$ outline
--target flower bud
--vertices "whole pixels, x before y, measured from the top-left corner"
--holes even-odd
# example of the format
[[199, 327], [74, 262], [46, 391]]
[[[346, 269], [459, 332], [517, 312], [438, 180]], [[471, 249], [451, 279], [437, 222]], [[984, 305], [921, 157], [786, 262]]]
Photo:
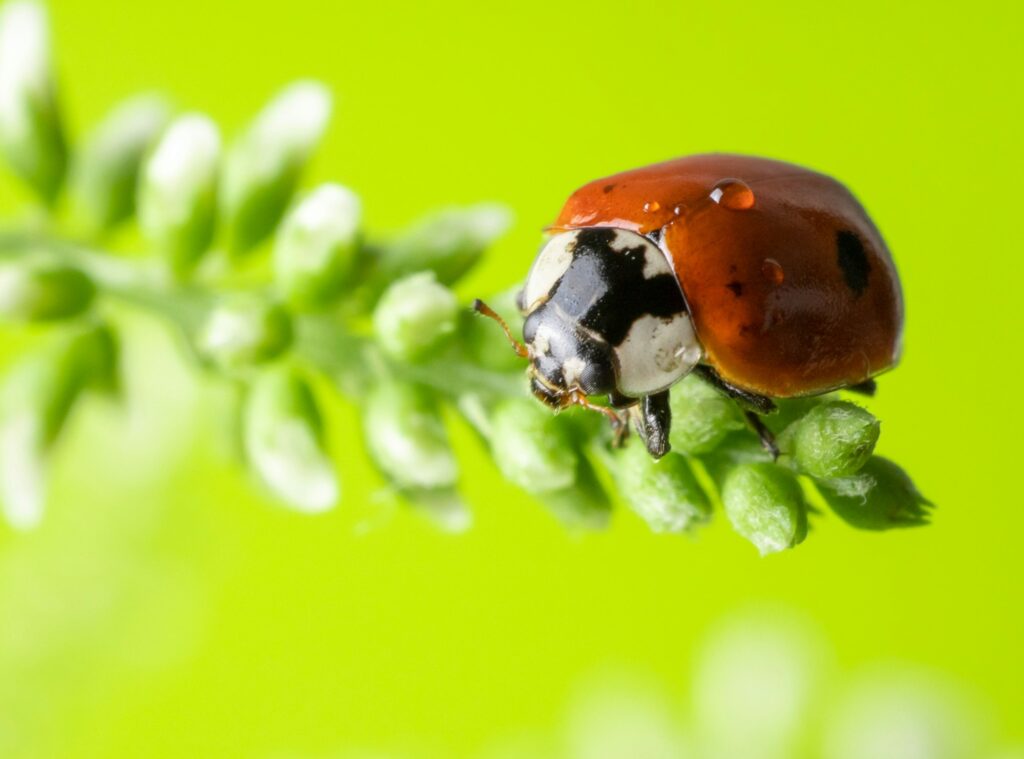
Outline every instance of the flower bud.
[[383, 250], [381, 265], [385, 276], [392, 279], [405, 273], [427, 270], [434, 272], [441, 283], [451, 284], [469, 270], [493, 242], [507, 231], [512, 221], [511, 212], [503, 205], [492, 203], [483, 203], [463, 208], [449, 208], [433, 214], [416, 223], [406, 234]]
[[683, 532], [709, 519], [711, 508], [709, 500], [684, 456], [675, 453], [653, 460], [638, 440], [612, 453], [611, 468], [620, 493], [631, 509], [644, 519], [654, 532]]
[[66, 319], [82, 313], [90, 306], [95, 295], [95, 286], [88, 276], [77, 268], [50, 261], [32, 261], [22, 260], [0, 264], [0, 318], [21, 321], [44, 321]]
[[757, 547], [762, 556], [793, 547], [804, 539], [807, 527], [806, 505], [800, 485], [791, 473], [772, 463], [748, 463], [738, 465], [725, 475], [721, 493], [724, 510], [734, 529]]
[[387, 354], [399, 360], [415, 360], [425, 357], [445, 339], [455, 332], [459, 309], [456, 297], [448, 288], [438, 282], [432, 272], [421, 272], [396, 281], [383, 293], [373, 313], [373, 326], [378, 341]]
[[803, 416], [788, 426], [779, 437], [777, 443], [781, 452], [791, 457], [801, 471], [816, 477], [829, 479], [848, 476], [857, 472], [871, 456], [880, 433], [879, 421], [866, 410], [846, 401], [832, 401], [814, 407]]
[[75, 205], [92, 233], [97, 233], [109, 229], [134, 214], [140, 166], [146, 150], [151, 146], [169, 119], [170, 107], [164, 98], [155, 94], [143, 94], [135, 97], [119, 105], [99, 124], [76, 157], [72, 172], [70, 190]]
[[735, 401], [725, 396], [696, 376], [690, 375], [675, 385], [670, 392], [670, 403], [672, 418], [669, 440], [674, 451], [690, 454], [703, 454], [715, 449], [729, 432], [744, 428], [744, 423]]
[[378, 383], [372, 388], [365, 401], [363, 423], [369, 451], [376, 464], [398, 488], [412, 490], [439, 490], [453, 488], [458, 478], [458, 466], [449, 445], [447, 433], [435, 400], [422, 389], [410, 384], [387, 380]]
[[309, 385], [297, 370], [289, 366], [280, 366], [261, 372], [250, 389], [244, 411], [244, 448], [251, 467], [275, 495], [295, 510], [306, 513], [322, 513], [334, 507], [339, 499], [340, 485], [333, 466], [324, 449], [321, 416]]
[[532, 399], [515, 398], [501, 401], [492, 412], [490, 441], [493, 458], [505, 478], [532, 494], [544, 494], [568, 488], [575, 484], [579, 458], [565, 427], [556, 416]]
[[324, 184], [302, 199], [285, 217], [277, 234], [274, 251], [275, 280], [286, 300], [296, 308], [317, 308], [327, 305], [339, 295], [350, 279], [359, 245], [361, 214], [361, 202], [353, 192], [337, 184]]
[[197, 348], [203, 356], [225, 370], [235, 370], [269, 361], [281, 355], [291, 344], [293, 336], [292, 319], [286, 310], [281, 306], [258, 297], [245, 295], [231, 298], [212, 310], [200, 330], [197, 340]]
[[9, 522], [16, 528], [27, 529], [36, 526], [42, 517], [47, 459], [77, 399], [86, 388], [108, 385], [115, 371], [116, 349], [113, 334], [103, 325], [90, 325], [73, 330], [39, 354], [33, 355], [14, 367], [0, 389], [0, 506]]
[[878, 530], [927, 524], [932, 503], [920, 493], [904, 470], [892, 461], [879, 456], [872, 456], [854, 477], [819, 483], [819, 490], [829, 507], [841, 518], [852, 526], [862, 529]]
[[261, 242], [277, 225], [292, 195], [299, 177], [311, 153], [319, 142], [326, 127], [331, 112], [331, 97], [326, 87], [314, 81], [300, 81], [290, 85], [266, 105], [226, 154], [221, 201], [221, 215], [226, 228], [229, 250], [237, 254], [245, 252]]
[[539, 494], [540, 500], [562, 525], [570, 529], [599, 530], [607, 527], [612, 511], [612, 505], [592, 466], [585, 457], [580, 456], [573, 484], [567, 487]]
[[214, 231], [218, 166], [220, 158], [220, 136], [216, 125], [208, 118], [200, 114], [188, 114], [179, 117], [168, 127], [141, 170], [138, 192], [139, 223], [144, 236], [167, 261], [173, 273], [180, 277], [189, 273], [210, 245]]
[[58, 107], [51, 59], [49, 33], [45, 10], [41, 4], [32, 0], [13, 0], [0, 7], [0, 148], [15, 171], [49, 204], [53, 203], [63, 181], [67, 162], [67, 149]]

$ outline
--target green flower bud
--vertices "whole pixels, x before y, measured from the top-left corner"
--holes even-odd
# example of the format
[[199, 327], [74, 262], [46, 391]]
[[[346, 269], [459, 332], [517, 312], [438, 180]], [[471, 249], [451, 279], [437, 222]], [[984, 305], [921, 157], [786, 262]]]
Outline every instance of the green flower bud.
[[684, 456], [674, 453], [657, 460], [653, 460], [638, 440], [612, 453], [611, 469], [622, 497], [634, 512], [644, 519], [654, 532], [683, 532], [709, 519], [711, 508], [710, 502]]
[[442, 283], [451, 284], [469, 270], [492, 243], [507, 231], [512, 221], [511, 212], [504, 206], [492, 203], [482, 203], [470, 207], [445, 209], [419, 221], [405, 235], [388, 246], [382, 253], [381, 267], [385, 276], [392, 279], [405, 273], [427, 270], [434, 272]]
[[143, 157], [169, 119], [170, 107], [163, 97], [153, 94], [144, 94], [133, 98], [116, 107], [97, 127], [76, 157], [72, 172], [70, 189], [75, 205], [92, 232], [97, 233], [108, 229], [131, 216], [135, 210], [137, 182]]
[[376, 337], [381, 346], [389, 355], [400, 360], [415, 360], [425, 357], [445, 339], [455, 332], [459, 309], [456, 297], [448, 288], [438, 282], [431, 271], [408, 276], [392, 284], [381, 297], [373, 313], [373, 324]]
[[301, 81], [289, 86], [275, 97], [256, 117], [247, 129], [230, 148], [225, 159], [221, 213], [227, 232], [229, 250], [236, 254], [246, 252], [267, 237], [277, 225], [292, 196], [299, 177], [310, 155], [320, 140], [328, 122], [331, 109], [331, 97], [326, 87], [314, 81]]
[[9, 522], [16, 528], [29, 529], [40, 522], [45, 494], [45, 475], [49, 453], [61, 432], [77, 399], [86, 388], [108, 385], [114, 373], [116, 350], [114, 339], [108, 328], [99, 324], [73, 330], [39, 354], [33, 355], [14, 367], [0, 389], [0, 506]]
[[673, 449], [679, 453], [700, 454], [714, 450], [729, 432], [745, 428], [744, 422], [736, 402], [726, 397], [698, 377], [691, 374], [675, 385], [670, 391], [670, 403], [672, 418], [669, 441]]
[[879, 456], [872, 456], [854, 477], [819, 483], [819, 490], [829, 506], [838, 516], [851, 525], [860, 529], [881, 530], [899, 527], [909, 527], [927, 524], [932, 502], [922, 496], [904, 470], [892, 461]]
[[871, 456], [880, 433], [879, 421], [866, 410], [846, 401], [832, 401], [812, 408], [808, 413], [787, 427], [777, 441], [780, 451], [791, 457], [801, 471], [816, 477], [829, 479], [848, 476], [857, 472]]
[[525, 398], [515, 398], [501, 401], [492, 413], [490, 442], [493, 458], [505, 478], [532, 494], [544, 494], [568, 488], [576, 483], [579, 458], [567, 430], [557, 417], [534, 400]]
[[543, 493], [538, 496], [546, 508], [566, 527], [572, 529], [595, 530], [604, 529], [609, 523], [612, 511], [612, 503], [601, 484], [593, 467], [586, 458], [580, 456], [573, 484], [568, 487]]
[[325, 184], [308, 194], [286, 216], [277, 235], [274, 251], [275, 280], [288, 302], [297, 308], [317, 308], [328, 304], [336, 298], [348, 283], [353, 269], [360, 242], [361, 202], [353, 192], [337, 184]]
[[306, 513], [322, 513], [334, 507], [339, 499], [340, 485], [333, 466], [324, 449], [321, 416], [309, 385], [297, 370], [288, 365], [266, 370], [257, 377], [250, 389], [244, 410], [244, 448], [250, 465], [272, 492], [286, 504], [298, 511]]
[[77, 268], [50, 261], [33, 261], [21, 260], [0, 265], [0, 318], [22, 321], [44, 321], [66, 319], [82, 313], [90, 306], [95, 295], [95, 286], [88, 276]]
[[756, 546], [762, 556], [793, 547], [802, 541], [806, 534], [807, 526], [806, 505], [801, 487], [793, 475], [775, 464], [767, 463], [739, 464], [725, 475], [721, 495], [725, 512], [735, 530]]
[[422, 389], [413, 385], [391, 381], [381, 381], [373, 387], [365, 400], [363, 423], [369, 451], [376, 464], [397, 487], [406, 490], [439, 490], [453, 488], [458, 478], [458, 466], [449, 445], [447, 433], [435, 400]]
[[15, 0], [0, 7], [0, 148], [15, 171], [48, 203], [53, 203], [63, 181], [67, 162], [67, 149], [57, 102], [51, 59], [48, 25], [43, 5], [32, 0]]
[[269, 361], [281, 355], [291, 344], [293, 336], [292, 318], [283, 307], [254, 296], [235, 296], [212, 310], [197, 337], [197, 348], [202, 355], [223, 369], [234, 370]]
[[179, 117], [168, 127], [142, 168], [138, 191], [139, 223], [144, 236], [168, 262], [173, 273], [182, 277], [190, 272], [210, 245], [214, 231], [218, 167], [220, 156], [220, 135], [216, 126], [208, 117], [198, 114], [188, 114]]

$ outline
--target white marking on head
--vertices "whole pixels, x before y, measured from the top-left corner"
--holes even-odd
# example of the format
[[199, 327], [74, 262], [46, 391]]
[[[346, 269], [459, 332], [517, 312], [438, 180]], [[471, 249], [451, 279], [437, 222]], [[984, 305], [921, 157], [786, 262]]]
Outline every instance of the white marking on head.
[[578, 384], [586, 367], [586, 363], [579, 357], [575, 356], [567, 359], [563, 364], [562, 369], [565, 385], [570, 388]]
[[550, 331], [547, 325], [542, 323], [538, 328], [530, 345], [532, 351], [532, 355], [536, 357], [546, 356], [550, 350], [550, 337], [548, 333]]
[[[544, 301], [560, 278], [565, 274], [572, 262], [576, 239], [582, 230], [578, 229], [560, 233], [550, 238], [542, 248], [532, 266], [523, 289], [522, 304], [526, 313], [530, 313]], [[673, 275], [674, 271], [666, 254], [654, 243], [636, 232], [616, 228], [609, 246], [614, 252], [621, 253], [641, 247], [644, 257], [643, 277], [648, 279], [665, 274]]]
[[615, 229], [615, 233], [610, 246], [615, 252], [623, 253], [631, 249], [642, 248], [644, 257], [644, 267], [642, 272], [645, 279], [649, 279], [662, 274], [672, 274], [673, 270], [665, 253], [649, 239], [633, 231], [621, 229]]
[[551, 238], [540, 251], [531, 268], [523, 291], [522, 304], [526, 313], [530, 313], [547, 297], [556, 283], [568, 269], [572, 261], [572, 252], [578, 231], [571, 231], [558, 234]]
[[668, 319], [647, 315], [641, 317], [634, 322], [625, 339], [614, 351], [618, 365], [617, 380], [619, 391], [631, 397], [639, 397], [664, 390], [691, 371], [701, 359], [703, 352], [687, 313], [680, 313]]

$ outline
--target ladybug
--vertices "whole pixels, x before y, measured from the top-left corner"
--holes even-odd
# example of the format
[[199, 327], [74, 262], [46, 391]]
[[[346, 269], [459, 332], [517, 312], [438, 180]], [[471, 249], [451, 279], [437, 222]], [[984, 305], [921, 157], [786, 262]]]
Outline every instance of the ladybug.
[[[767, 448], [777, 455], [771, 435], [758, 416], [775, 411], [774, 399], [821, 394], [841, 388], [873, 393], [874, 376], [894, 366], [900, 355], [903, 312], [901, 288], [893, 260], [879, 232], [855, 197], [836, 179], [796, 165], [752, 156], [712, 154], [685, 157], [595, 180], [574, 191], [551, 227], [517, 300], [525, 319], [522, 344], [514, 340], [499, 316], [478, 300], [476, 310], [499, 321], [519, 354], [528, 359], [531, 391], [554, 410], [577, 404], [607, 414], [623, 433], [630, 418], [652, 456], [659, 457], [669, 451], [669, 387], [692, 371], [740, 403]], [[607, 396], [608, 406], [591, 402], [593, 396]]]

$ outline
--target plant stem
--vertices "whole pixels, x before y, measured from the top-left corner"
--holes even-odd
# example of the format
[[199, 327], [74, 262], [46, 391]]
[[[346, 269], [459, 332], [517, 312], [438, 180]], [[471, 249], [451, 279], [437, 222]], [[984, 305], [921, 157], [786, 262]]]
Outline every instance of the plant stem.
[[[336, 313], [317, 313], [296, 316], [296, 340], [292, 353], [333, 379], [346, 394], [357, 398], [363, 395], [364, 389], [383, 374], [427, 386], [456, 403], [469, 387], [479, 396], [491, 400], [525, 394], [525, 385], [520, 374], [494, 371], [472, 363], [457, 349], [445, 351], [425, 362], [416, 364], [396, 363], [385, 357], [371, 338], [357, 333]], [[219, 299], [216, 291], [209, 286], [176, 283], [150, 260], [129, 259], [82, 244], [46, 235], [21, 232], [0, 232], [0, 259], [23, 260], [44, 256], [77, 266], [90, 276], [103, 295], [166, 320], [190, 339]]]

